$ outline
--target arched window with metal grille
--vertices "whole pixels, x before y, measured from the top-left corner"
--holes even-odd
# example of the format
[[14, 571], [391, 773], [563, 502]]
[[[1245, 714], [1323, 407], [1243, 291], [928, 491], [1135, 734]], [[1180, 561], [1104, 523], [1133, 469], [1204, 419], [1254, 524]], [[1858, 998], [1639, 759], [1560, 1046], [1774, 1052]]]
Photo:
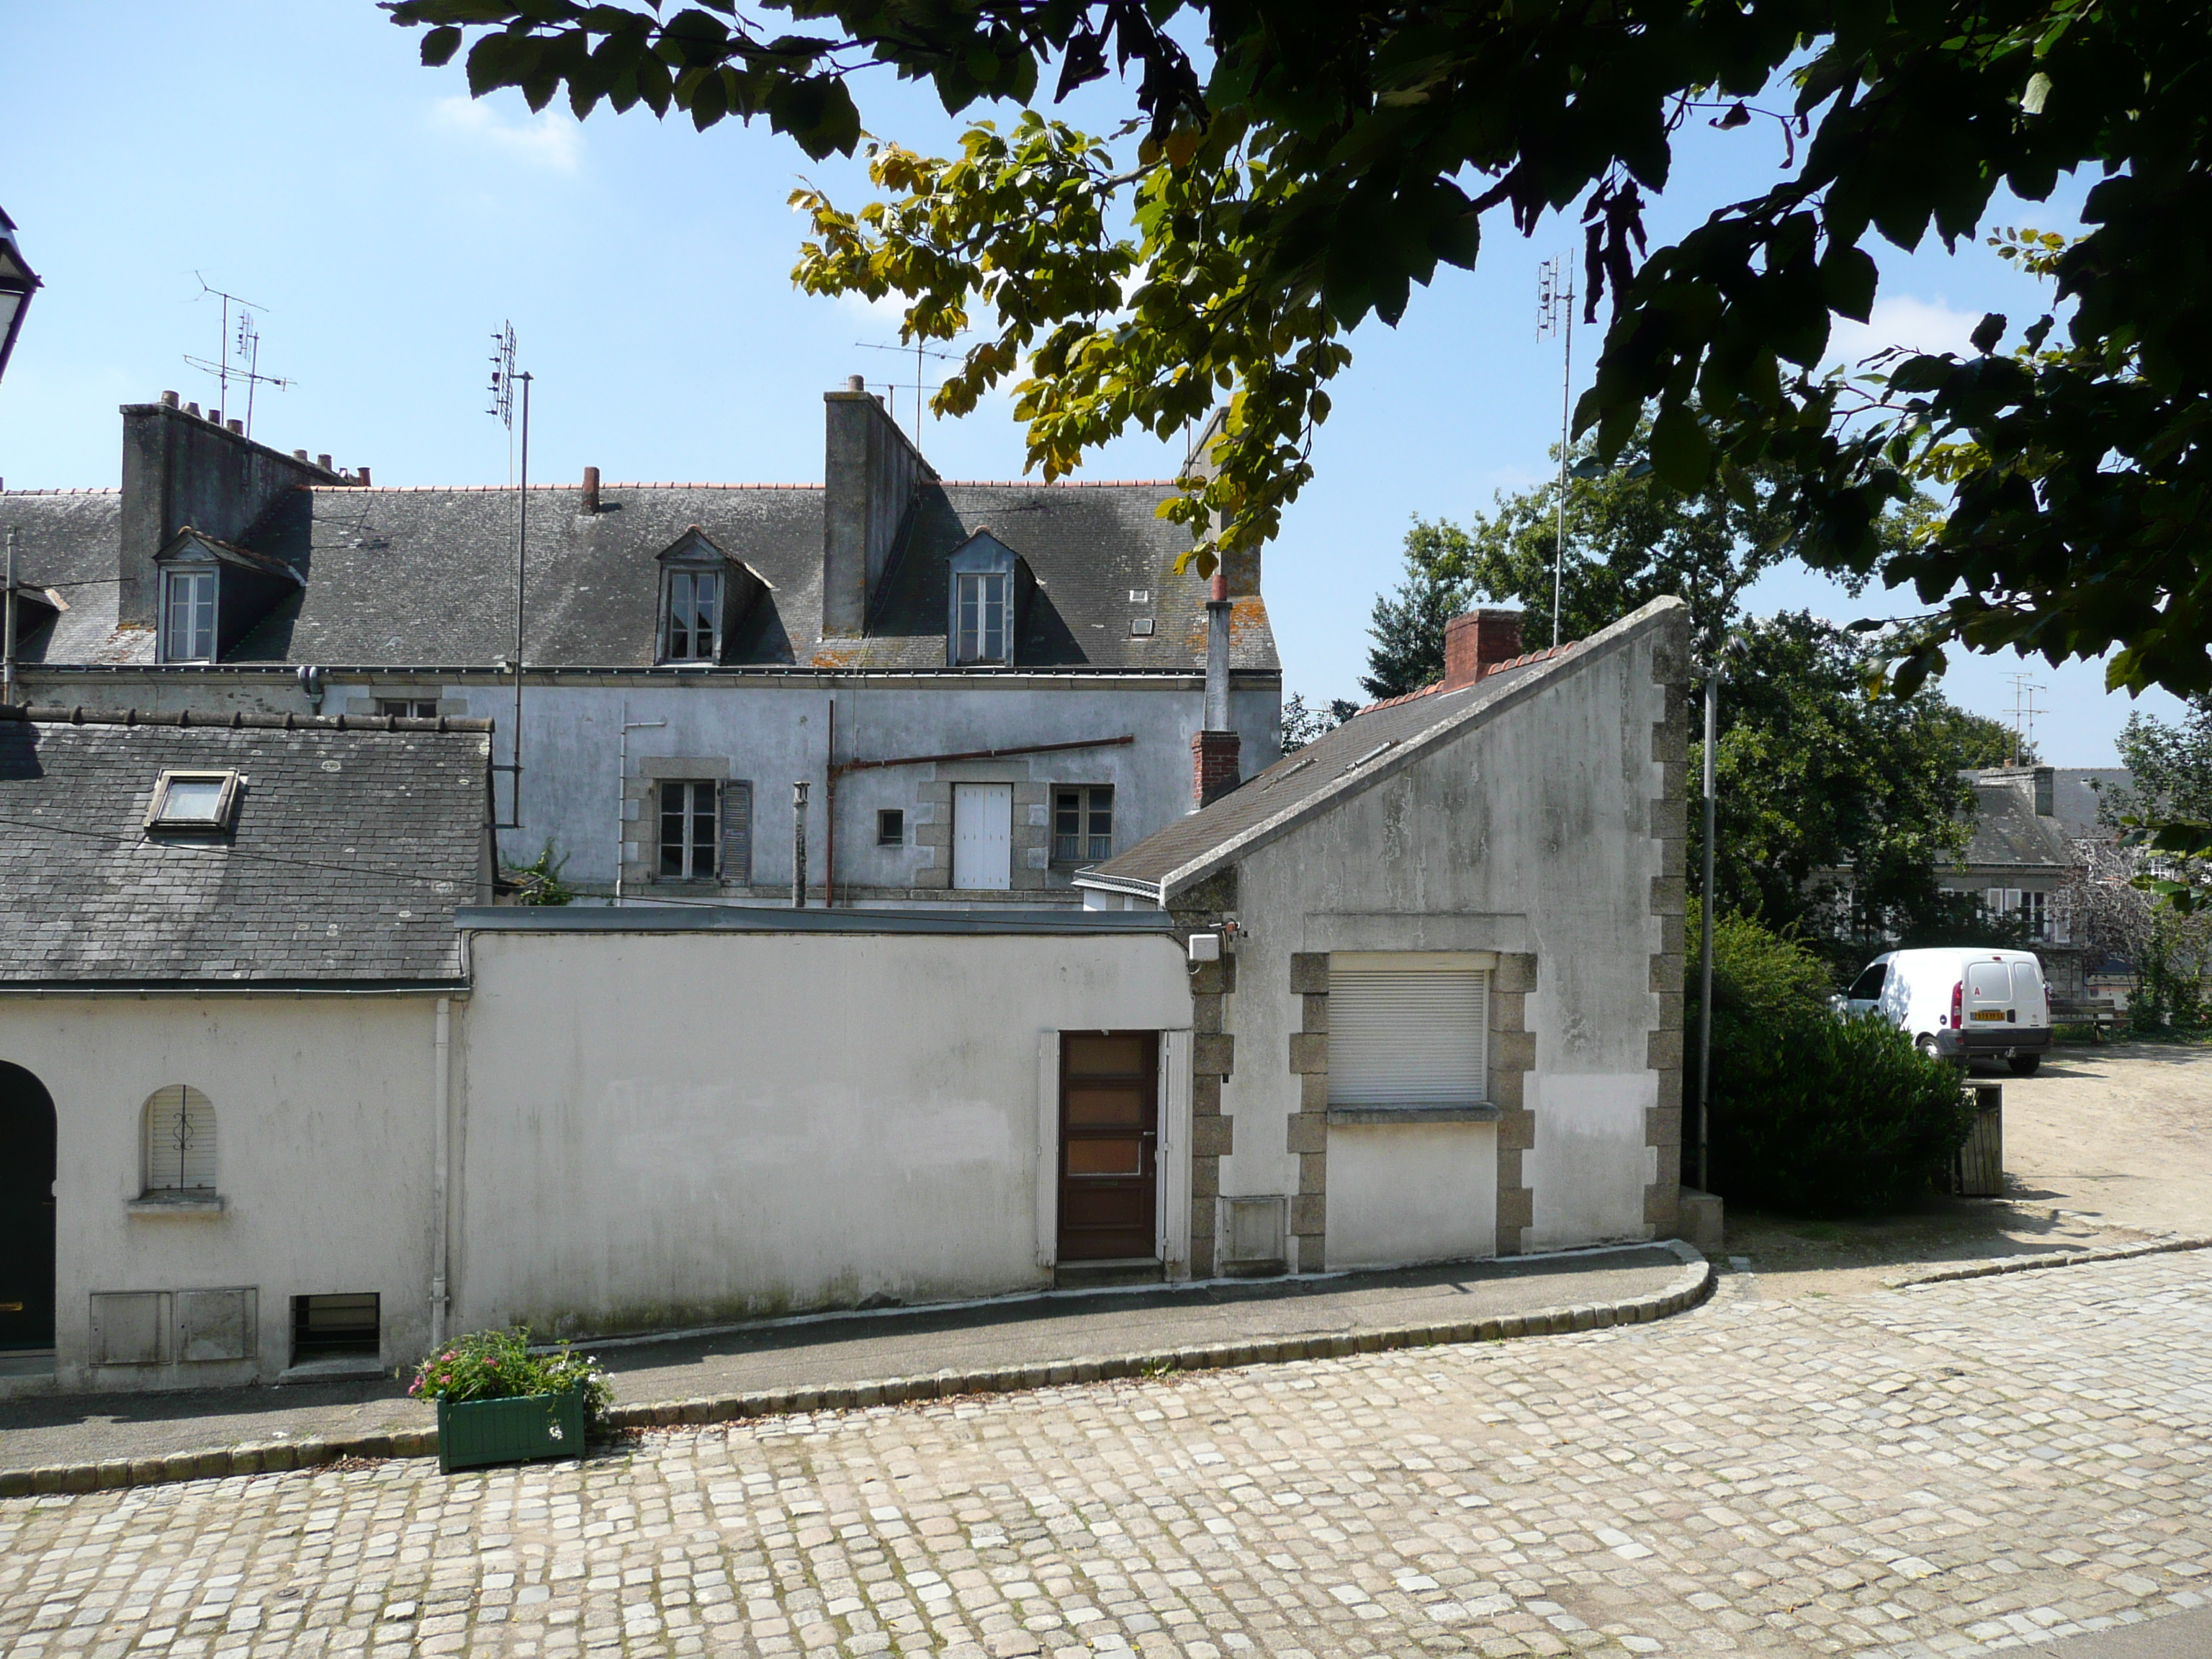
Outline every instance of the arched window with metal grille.
[[143, 1113], [143, 1193], [149, 1197], [175, 1194], [212, 1194], [216, 1188], [216, 1120], [211, 1103], [202, 1092], [186, 1085], [173, 1085], [158, 1089], [146, 1102]]

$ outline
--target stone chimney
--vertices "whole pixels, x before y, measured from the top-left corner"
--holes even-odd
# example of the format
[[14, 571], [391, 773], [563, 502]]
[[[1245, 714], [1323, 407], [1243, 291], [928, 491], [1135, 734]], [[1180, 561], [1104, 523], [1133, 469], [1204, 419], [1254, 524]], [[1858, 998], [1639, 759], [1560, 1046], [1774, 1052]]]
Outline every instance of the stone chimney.
[[1522, 656], [1521, 631], [1522, 612], [1511, 609], [1480, 608], [1454, 618], [1447, 624], [1445, 644], [1445, 670], [1441, 689], [1449, 691], [1474, 684], [1495, 666]]
[[866, 392], [862, 376], [851, 376], [845, 389], [824, 393], [826, 432], [822, 632], [824, 636], [858, 636], [865, 632], [871, 603], [916, 499], [936, 475], [875, 396]]
[[284, 492], [294, 487], [339, 482], [328, 467], [311, 465], [177, 406], [173, 393], [166, 393], [157, 404], [121, 406], [124, 431], [118, 558], [118, 621], [155, 626], [159, 602], [154, 557], [179, 530], [190, 526], [219, 540], [238, 541]]
[[1231, 722], [1229, 692], [1233, 603], [1225, 572], [1216, 570], [1207, 605], [1208, 637], [1202, 729], [1194, 736], [1194, 807], [1200, 810], [1237, 787], [1242, 780], [1239, 737]]
[[[1226, 405], [1216, 410], [1190, 446], [1182, 475], [1188, 480], [1210, 481], [1219, 468], [1209, 451], [1222, 434], [1227, 414]], [[1219, 568], [1227, 582], [1231, 598], [1256, 596], [1261, 592], [1262, 562], [1261, 550], [1255, 547], [1225, 555]], [[1209, 522], [1212, 532], [1218, 534], [1223, 526], [1218, 514]]]
[[2039, 765], [2033, 769], [2033, 789], [2034, 810], [2039, 816], [2051, 817], [2055, 814], [2055, 768]]

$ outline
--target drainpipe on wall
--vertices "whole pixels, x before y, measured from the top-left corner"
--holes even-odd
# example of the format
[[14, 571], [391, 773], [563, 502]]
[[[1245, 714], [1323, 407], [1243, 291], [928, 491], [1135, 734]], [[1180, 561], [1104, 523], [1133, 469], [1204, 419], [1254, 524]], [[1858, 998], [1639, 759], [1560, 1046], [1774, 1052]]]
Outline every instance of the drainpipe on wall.
[[434, 1218], [433, 1277], [430, 1293], [430, 1342], [433, 1352], [441, 1347], [446, 1337], [448, 1306], [450, 1108], [450, 1058], [451, 998], [441, 996], [435, 1003], [434, 1079], [435, 1149], [434, 1168]]
[[18, 532], [12, 525], [6, 532], [5, 595], [4, 599], [4, 644], [0, 646], [0, 704], [13, 705], [16, 702], [15, 666], [17, 617], [16, 572]]
[[836, 789], [837, 769], [835, 756], [836, 702], [833, 696], [828, 700], [824, 805], [825, 818], [825, 880], [824, 908], [835, 907], [834, 872], [835, 868]]

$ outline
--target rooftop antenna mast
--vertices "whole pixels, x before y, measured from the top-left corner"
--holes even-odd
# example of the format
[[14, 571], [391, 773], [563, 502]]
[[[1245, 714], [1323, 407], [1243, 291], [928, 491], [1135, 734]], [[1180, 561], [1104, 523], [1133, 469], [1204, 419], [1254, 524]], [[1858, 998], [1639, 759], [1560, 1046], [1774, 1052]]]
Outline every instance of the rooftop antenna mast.
[[1558, 488], [1555, 498], [1555, 545], [1552, 643], [1555, 648], [1560, 642], [1564, 551], [1564, 509], [1567, 489], [1571, 431], [1571, 350], [1575, 292], [1570, 267], [1563, 268], [1559, 257], [1555, 256], [1540, 264], [1537, 337], [1540, 340], [1556, 332], [1563, 335], [1562, 429]]
[[[921, 338], [917, 337], [911, 348], [915, 356], [917, 380], [913, 388], [916, 393], [916, 416], [913, 436], [915, 442], [919, 446], [923, 412], [922, 400], [925, 392], [930, 389], [924, 383], [924, 358], [957, 359], [965, 355], [959, 352], [927, 348]], [[855, 345], [864, 349], [902, 352], [909, 349], [902, 344], [895, 345], [856, 341]]]
[[2033, 746], [2033, 720], [2036, 714], [2048, 710], [2039, 708], [2034, 701], [2034, 692], [2048, 688], [2026, 673], [2018, 673], [2009, 677], [2014, 688], [2014, 740], [2013, 763], [2015, 766], [2024, 764], [2026, 753]]
[[[266, 383], [282, 390], [296, 383], [283, 377], [261, 375], [258, 369], [258, 353], [260, 337], [253, 313], [268, 310], [266, 307], [211, 287], [196, 272], [202, 291], [201, 297], [216, 296], [222, 304], [218, 356], [211, 360], [185, 355], [186, 364], [216, 377], [219, 386], [216, 416], [219, 421], [229, 406], [228, 386], [230, 379], [240, 379], [247, 387], [247, 410], [241, 427], [245, 435], [252, 436], [254, 394], [259, 385]], [[229, 319], [234, 307], [239, 311], [234, 331]]]
[[510, 738], [511, 762], [507, 766], [494, 768], [511, 773], [510, 820], [495, 826], [501, 829], [520, 829], [520, 794], [523, 771], [521, 737], [524, 679], [526, 557], [527, 477], [532, 374], [516, 370], [516, 336], [510, 321], [495, 332], [487, 413], [498, 419], [509, 434], [511, 456], [514, 427], [514, 391], [518, 381], [521, 388], [520, 478], [517, 501], [517, 581], [515, 635], [512, 662], [514, 676], [514, 719]]

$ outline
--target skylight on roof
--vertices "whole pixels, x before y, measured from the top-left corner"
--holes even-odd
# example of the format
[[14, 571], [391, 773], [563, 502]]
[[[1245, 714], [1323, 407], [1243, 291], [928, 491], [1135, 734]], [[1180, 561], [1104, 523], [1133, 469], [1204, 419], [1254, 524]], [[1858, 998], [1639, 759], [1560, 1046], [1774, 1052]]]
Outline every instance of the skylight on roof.
[[159, 775], [143, 827], [149, 830], [179, 830], [220, 831], [228, 830], [234, 816], [240, 779], [235, 771], [192, 771], [167, 770]]

